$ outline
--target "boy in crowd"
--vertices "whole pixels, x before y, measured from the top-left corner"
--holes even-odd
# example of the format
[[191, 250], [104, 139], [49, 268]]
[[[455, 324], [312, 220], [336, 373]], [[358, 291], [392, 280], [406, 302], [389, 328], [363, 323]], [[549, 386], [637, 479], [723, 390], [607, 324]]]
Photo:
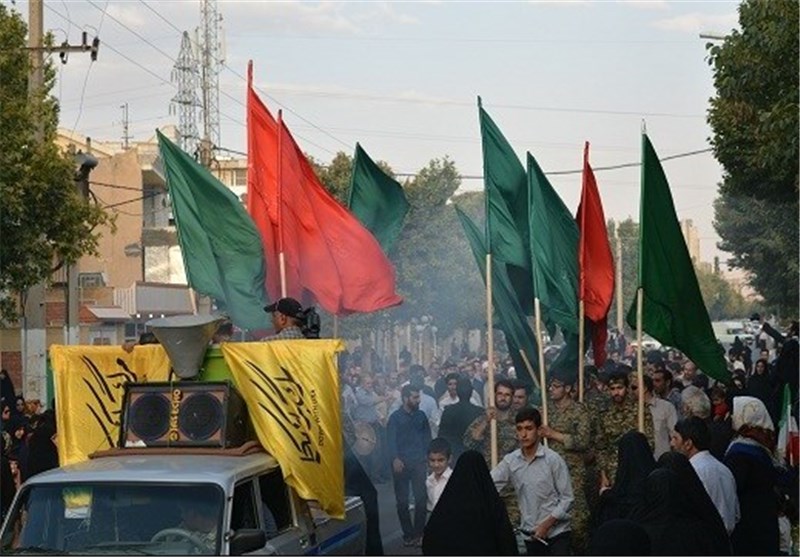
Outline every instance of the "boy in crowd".
[[451, 450], [449, 442], [445, 439], [439, 437], [432, 440], [428, 448], [428, 464], [431, 472], [426, 479], [427, 499], [427, 509], [429, 513], [432, 512], [446, 486], [447, 482], [452, 474], [452, 470], [450, 466]]

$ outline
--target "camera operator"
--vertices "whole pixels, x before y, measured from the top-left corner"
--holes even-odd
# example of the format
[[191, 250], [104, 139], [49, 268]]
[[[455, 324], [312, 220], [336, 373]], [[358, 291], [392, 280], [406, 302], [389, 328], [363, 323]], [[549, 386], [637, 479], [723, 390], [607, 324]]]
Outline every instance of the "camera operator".
[[288, 297], [279, 299], [274, 303], [265, 307], [264, 310], [272, 315], [272, 321], [275, 333], [263, 339], [264, 341], [279, 340], [287, 340], [302, 339], [306, 338], [303, 334], [302, 329], [305, 319], [305, 314], [300, 303], [293, 298]]
[[301, 339], [318, 339], [320, 330], [319, 316], [313, 307], [303, 310], [301, 304], [293, 298], [280, 298], [277, 302], [263, 308], [272, 315], [272, 320], [275, 333], [263, 339], [263, 341]]

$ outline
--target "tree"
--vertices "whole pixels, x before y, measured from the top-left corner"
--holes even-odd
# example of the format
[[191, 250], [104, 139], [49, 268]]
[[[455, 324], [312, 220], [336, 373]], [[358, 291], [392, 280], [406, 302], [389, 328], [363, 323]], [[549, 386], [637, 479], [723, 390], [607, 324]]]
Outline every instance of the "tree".
[[[96, 226], [109, 222], [108, 216], [96, 206], [86, 202], [78, 193], [75, 184], [75, 166], [72, 160], [60, 152], [54, 141], [58, 119], [57, 101], [49, 94], [54, 84], [55, 73], [50, 62], [45, 65], [45, 85], [39, 94], [29, 100], [27, 87], [30, 63], [25, 47], [27, 28], [19, 13], [0, 4], [0, 133], [0, 199], [2, 203], [0, 214], [0, 320], [4, 323], [15, 321], [19, 317], [18, 300], [31, 286], [49, 279], [55, 267], [76, 262], [83, 254], [96, 254], [98, 234], [93, 231]], [[36, 140], [37, 120], [42, 124], [43, 140]]]
[[[607, 230], [609, 241], [615, 260], [615, 273], [621, 264], [622, 272], [623, 302], [624, 312], [635, 299], [638, 280], [639, 234], [639, 225], [630, 218], [618, 223], [612, 220], [607, 221]], [[609, 326], [616, 326], [617, 318], [617, 305], [616, 300], [617, 292], [615, 291], [615, 299], [610, 308], [608, 319]], [[615, 232], [619, 235], [622, 255], [622, 263], [617, 258]], [[618, 283], [614, 288], [619, 288]]]
[[767, 305], [774, 307], [784, 315], [797, 315], [798, 297], [798, 151], [800, 147], [800, 134], [798, 130], [799, 82], [798, 71], [798, 2], [794, 0], [745, 0], [739, 7], [740, 31], [734, 31], [720, 44], [707, 44], [717, 95], [710, 100], [708, 119], [713, 131], [711, 141], [716, 157], [725, 169], [715, 208], [715, 227], [723, 240], [718, 247], [733, 254], [728, 264], [749, 271], [752, 286], [764, 297]]

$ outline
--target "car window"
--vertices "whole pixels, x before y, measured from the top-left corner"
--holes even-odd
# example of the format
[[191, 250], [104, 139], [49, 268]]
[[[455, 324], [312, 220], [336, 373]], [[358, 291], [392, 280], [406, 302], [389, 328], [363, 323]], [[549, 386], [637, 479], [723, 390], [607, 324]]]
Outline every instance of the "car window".
[[38, 552], [45, 553], [157, 554], [217, 554], [224, 495], [218, 486], [210, 484], [133, 484], [92, 483], [63, 485], [33, 485], [26, 488], [10, 513], [1, 541], [0, 552], [5, 554], [26, 548], [38, 548]]
[[285, 530], [293, 525], [292, 513], [288, 489], [283, 478], [281, 471], [278, 469], [264, 475], [259, 478], [260, 495], [265, 514], [268, 510], [274, 520], [276, 531], [279, 532]]
[[259, 528], [259, 522], [257, 516], [257, 509], [253, 482], [249, 480], [236, 486], [234, 492], [231, 523], [231, 529], [235, 530], [244, 529], [254, 529]]

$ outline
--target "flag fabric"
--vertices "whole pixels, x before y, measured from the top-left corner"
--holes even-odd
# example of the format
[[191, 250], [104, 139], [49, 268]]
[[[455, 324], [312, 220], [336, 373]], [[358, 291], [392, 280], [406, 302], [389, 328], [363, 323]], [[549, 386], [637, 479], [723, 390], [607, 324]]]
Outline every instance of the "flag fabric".
[[777, 456], [781, 462], [786, 461], [792, 466], [798, 465], [798, 448], [800, 445], [798, 442], [798, 424], [791, 412], [792, 399], [791, 398], [791, 390], [788, 384], [784, 386], [781, 409], [782, 414], [781, 416], [776, 449]]
[[[724, 350], [716, 340], [675, 210], [668, 183], [657, 155], [646, 134], [642, 134], [643, 153], [640, 209], [638, 286], [643, 292], [643, 330], [663, 344], [680, 350], [708, 376], [722, 382], [730, 376], [724, 360]], [[635, 300], [627, 315], [627, 323], [635, 329], [637, 305]]]
[[[535, 336], [531, 330], [524, 313], [516, 298], [511, 282], [505, 272], [505, 266], [493, 264], [492, 274], [493, 292], [493, 305], [499, 327], [504, 333], [508, 346], [509, 354], [513, 361], [518, 378], [533, 385], [533, 380], [520, 354], [521, 348], [524, 352], [535, 372], [538, 361], [538, 349]], [[486, 277], [486, 249], [483, 237], [479, 229], [466, 214], [456, 207], [456, 211], [482, 277], [485, 283]]]
[[266, 283], [272, 300], [281, 297], [280, 278], [277, 273], [279, 252], [284, 252], [286, 275], [286, 295], [298, 299], [305, 305], [317, 302], [328, 312], [338, 315], [360, 312], [372, 312], [401, 304], [403, 299], [395, 293], [395, 277], [394, 268], [371, 233], [323, 187], [306, 158], [283, 122], [275, 120], [258, 97], [252, 86], [252, 66], [248, 71], [248, 209], [262, 236], [270, 275]]
[[55, 389], [58, 453], [60, 466], [86, 461], [91, 453], [116, 447], [119, 441], [124, 385], [129, 382], [155, 382], [168, 380], [171, 367], [166, 351], [159, 345], [135, 346], [130, 354], [120, 346], [77, 346], [51, 345], [50, 356], [53, 367]]
[[518, 301], [527, 315], [532, 314], [533, 286], [530, 263], [530, 245], [528, 225], [528, 203], [527, 182], [525, 170], [514, 151], [498, 127], [481, 105], [479, 97], [479, 117], [482, 141], [486, 212], [486, 246], [492, 254], [493, 261], [507, 266], [507, 273]]
[[247, 404], [249, 415], [260, 443], [278, 460], [286, 483], [294, 488], [302, 498], [318, 501], [322, 509], [333, 518], [345, 518], [343, 448], [336, 354], [345, 348], [340, 340], [288, 340], [269, 342], [223, 343], [220, 348], [233, 376], [235, 385]]
[[357, 142], [355, 151], [348, 202], [349, 209], [379, 242], [384, 252], [388, 254], [400, 234], [404, 219], [409, 209], [409, 205], [402, 187], [399, 183], [384, 172], [369, 156]]
[[612, 303], [615, 284], [614, 262], [608, 238], [603, 208], [595, 177], [589, 162], [589, 143], [585, 142], [581, 198], [576, 217], [579, 229], [579, 299], [584, 301], [584, 316], [592, 322], [592, 340], [595, 365], [602, 366], [606, 358], [607, 324], [607, 316]]
[[534, 157], [528, 152], [527, 157], [527, 168], [529, 201], [530, 205], [528, 222], [530, 237], [532, 268], [536, 293], [542, 305], [547, 308], [550, 319], [558, 325], [565, 334], [577, 334], [579, 330], [578, 323], [578, 247], [579, 233], [575, 219], [547, 179]]
[[160, 153], [163, 161], [180, 246], [189, 285], [200, 293], [214, 298], [220, 311], [227, 314], [235, 325], [243, 329], [265, 329], [269, 327], [268, 316], [263, 310], [267, 303], [265, 287], [265, 262], [261, 237], [253, 221], [235, 194], [161, 133], [157, 131]]

